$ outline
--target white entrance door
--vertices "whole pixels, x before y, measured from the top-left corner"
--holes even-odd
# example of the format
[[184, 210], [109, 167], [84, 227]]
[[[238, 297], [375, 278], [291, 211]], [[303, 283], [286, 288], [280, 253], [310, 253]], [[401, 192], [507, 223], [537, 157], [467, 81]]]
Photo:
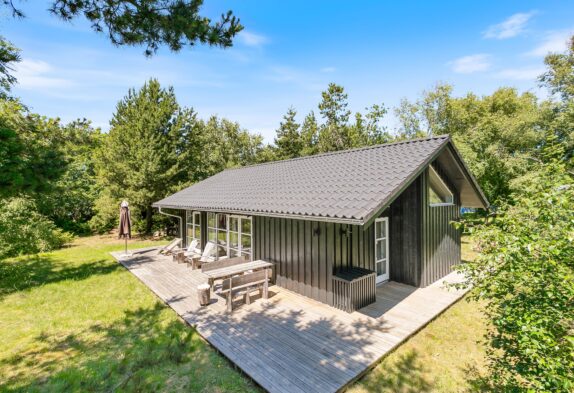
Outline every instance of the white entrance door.
[[389, 257], [388, 226], [388, 218], [385, 217], [376, 219], [375, 224], [375, 254], [376, 282], [378, 283], [389, 280]]

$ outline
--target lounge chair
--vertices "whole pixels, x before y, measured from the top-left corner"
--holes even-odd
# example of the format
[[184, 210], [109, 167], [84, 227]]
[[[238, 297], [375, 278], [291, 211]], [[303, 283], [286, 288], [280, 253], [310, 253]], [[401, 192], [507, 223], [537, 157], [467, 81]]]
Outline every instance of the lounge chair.
[[182, 240], [181, 238], [174, 238], [170, 243], [163, 247], [159, 250], [158, 254], [169, 255], [171, 255], [175, 249], [179, 248], [181, 244]]
[[202, 254], [186, 258], [186, 262], [188, 262], [189, 267], [191, 264], [192, 269], [196, 269], [201, 267], [202, 263], [211, 262], [217, 259], [215, 257], [213, 254], [216, 246], [214, 242], [207, 242]]
[[198, 240], [193, 239], [190, 244], [184, 252], [184, 255], [186, 258], [190, 258], [203, 255], [202, 254], [202, 253], [199, 247], [198, 248], [199, 243]]

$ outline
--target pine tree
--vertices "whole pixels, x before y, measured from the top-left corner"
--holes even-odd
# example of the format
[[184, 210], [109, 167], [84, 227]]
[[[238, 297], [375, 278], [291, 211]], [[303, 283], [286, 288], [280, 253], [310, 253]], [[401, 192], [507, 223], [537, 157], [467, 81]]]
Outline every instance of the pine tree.
[[302, 125], [301, 132], [302, 147], [301, 156], [307, 156], [312, 155], [317, 153], [318, 143], [318, 136], [319, 128], [314, 112], [312, 111], [306, 116]]
[[[193, 111], [180, 109], [172, 88], [162, 89], [158, 81], [152, 78], [138, 91], [130, 90], [127, 96], [117, 104], [116, 112], [111, 121], [111, 128], [97, 158], [96, 168], [98, 179], [104, 190], [101, 197], [110, 201], [115, 201], [119, 204], [122, 199], [127, 199], [134, 213], [136, 227], [150, 234], [153, 224], [153, 210], [151, 204], [169, 194], [188, 178], [188, 161], [187, 152], [194, 150], [185, 145], [186, 136], [193, 127], [195, 120]], [[138, 217], [144, 221], [145, 225], [138, 224]], [[116, 205], [109, 208], [118, 210]]]
[[326, 122], [320, 127], [318, 149], [321, 152], [325, 152], [343, 150], [352, 147], [351, 129], [348, 123], [351, 111], [347, 109], [348, 104], [347, 101], [348, 96], [344, 91], [343, 87], [330, 82], [327, 91], [322, 93], [322, 101], [319, 105], [319, 109], [322, 116]]
[[301, 156], [303, 145], [300, 130], [300, 125], [295, 120], [297, 112], [291, 107], [283, 117], [284, 121], [280, 123], [280, 127], [277, 131], [277, 135], [275, 139], [276, 155], [278, 159], [286, 159], [295, 158]]

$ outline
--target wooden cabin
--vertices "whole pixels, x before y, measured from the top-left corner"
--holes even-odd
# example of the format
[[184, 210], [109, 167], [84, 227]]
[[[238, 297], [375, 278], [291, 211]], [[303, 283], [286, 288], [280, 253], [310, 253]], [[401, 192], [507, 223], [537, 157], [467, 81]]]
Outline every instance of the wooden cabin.
[[[155, 207], [175, 210], [182, 219], [182, 228], [186, 245], [196, 238], [202, 249], [208, 241], [215, 243], [214, 258], [242, 256], [250, 260], [261, 259], [275, 263], [274, 278], [277, 285], [327, 304], [345, 309], [361, 307], [373, 301], [375, 286], [390, 280], [418, 287], [427, 286], [452, 271], [452, 267], [460, 262], [461, 233], [451, 222], [459, 220], [461, 207], [487, 208], [488, 201], [448, 136], [433, 137], [323, 154], [226, 170], [155, 203]], [[341, 292], [354, 293], [356, 304], [349, 306], [341, 305]]]

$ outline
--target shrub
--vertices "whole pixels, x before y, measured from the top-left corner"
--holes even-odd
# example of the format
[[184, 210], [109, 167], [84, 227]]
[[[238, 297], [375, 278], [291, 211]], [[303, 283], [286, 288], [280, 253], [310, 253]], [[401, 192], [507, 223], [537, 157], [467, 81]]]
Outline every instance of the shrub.
[[39, 213], [35, 204], [31, 199], [23, 197], [15, 197], [0, 202], [0, 258], [3, 258], [25, 254], [29, 254], [47, 251], [62, 247], [64, 244], [72, 240], [72, 236], [56, 227], [54, 223], [44, 216]]
[[467, 276], [467, 285], [474, 286], [473, 297], [484, 300], [486, 305], [485, 312], [495, 327], [486, 335], [490, 346], [489, 357], [491, 373], [487, 382], [493, 390], [506, 391], [574, 392], [574, 214], [574, 179], [571, 172], [566, 169], [563, 161], [554, 160], [548, 164], [534, 168], [535, 176], [531, 176], [522, 183], [523, 189], [514, 195], [515, 203], [501, 207], [500, 215], [492, 223], [479, 225], [476, 234], [481, 250], [481, 256], [475, 260], [462, 265], [461, 269]]

